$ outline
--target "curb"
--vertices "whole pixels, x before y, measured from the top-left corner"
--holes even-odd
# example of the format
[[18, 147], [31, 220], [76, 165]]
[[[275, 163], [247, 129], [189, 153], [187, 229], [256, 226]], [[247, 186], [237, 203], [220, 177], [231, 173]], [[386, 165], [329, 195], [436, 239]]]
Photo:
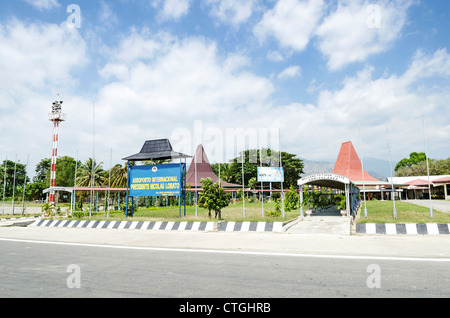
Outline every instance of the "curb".
[[356, 226], [356, 234], [363, 234], [372, 235], [376, 234], [383, 235], [450, 235], [450, 224], [438, 224], [434, 223], [420, 224], [376, 224], [372, 223], [362, 224], [357, 223]]
[[0, 227], [26, 227], [35, 222], [34, 219], [36, 219], [39, 217], [17, 217], [19, 218], [0, 219]]
[[274, 232], [279, 233], [283, 232], [283, 227], [284, 223], [280, 222], [220, 222], [218, 229], [219, 232]]
[[0, 221], [14, 221], [26, 219], [35, 219], [40, 218], [39, 216], [35, 216], [31, 217], [21, 216], [23, 217], [11, 218], [0, 219]]
[[144, 230], [165, 231], [199, 231], [208, 232], [212, 231], [227, 232], [282, 232], [283, 228], [283, 222], [194, 222], [162, 222], [140, 221], [95, 221], [73, 220], [38, 220], [29, 226], [34, 227], [76, 228], [114, 229]]

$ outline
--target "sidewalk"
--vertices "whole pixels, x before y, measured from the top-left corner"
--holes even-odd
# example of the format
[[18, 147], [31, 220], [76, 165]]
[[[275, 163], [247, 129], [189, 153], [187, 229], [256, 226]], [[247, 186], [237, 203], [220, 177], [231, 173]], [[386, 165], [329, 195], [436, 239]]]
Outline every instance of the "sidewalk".
[[342, 216], [339, 211], [334, 208], [330, 208], [326, 210], [321, 212], [315, 213], [310, 217], [305, 217], [301, 220], [297, 221], [293, 226], [287, 229], [286, 233], [291, 234], [315, 234], [338, 235], [351, 235], [351, 218]]
[[[433, 209], [443, 212], [448, 213], [450, 213], [450, 201], [438, 200], [432, 200], [431, 202]], [[405, 200], [402, 202], [405, 202], [425, 207], [429, 208], [430, 206], [430, 201], [428, 200]]]

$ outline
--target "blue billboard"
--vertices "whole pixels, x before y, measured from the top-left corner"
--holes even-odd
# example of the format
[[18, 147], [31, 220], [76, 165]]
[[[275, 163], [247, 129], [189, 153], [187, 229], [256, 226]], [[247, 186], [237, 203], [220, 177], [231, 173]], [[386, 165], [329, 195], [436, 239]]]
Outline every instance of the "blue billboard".
[[129, 190], [130, 188], [129, 196], [134, 197], [172, 196], [182, 196], [183, 184], [182, 167], [178, 164], [164, 164], [162, 165], [156, 165], [134, 166], [130, 167], [130, 177]]

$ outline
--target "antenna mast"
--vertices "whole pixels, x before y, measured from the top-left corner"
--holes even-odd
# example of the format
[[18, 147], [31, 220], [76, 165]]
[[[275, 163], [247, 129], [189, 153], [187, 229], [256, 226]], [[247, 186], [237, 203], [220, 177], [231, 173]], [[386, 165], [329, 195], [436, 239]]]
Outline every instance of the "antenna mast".
[[52, 105], [52, 111], [49, 115], [49, 119], [53, 124], [53, 130], [52, 153], [51, 165], [50, 182], [50, 194], [49, 201], [52, 206], [53, 211], [55, 209], [55, 205], [56, 189], [55, 191], [56, 183], [56, 168], [57, 156], [58, 138], [59, 140], [58, 132], [59, 124], [66, 120], [66, 115], [62, 113], [62, 107], [63, 101], [55, 101]]

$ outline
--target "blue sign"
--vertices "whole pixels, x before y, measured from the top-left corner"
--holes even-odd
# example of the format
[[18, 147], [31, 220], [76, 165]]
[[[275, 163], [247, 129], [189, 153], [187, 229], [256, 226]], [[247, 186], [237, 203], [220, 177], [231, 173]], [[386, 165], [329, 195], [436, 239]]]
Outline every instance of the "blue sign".
[[258, 167], [257, 170], [257, 181], [260, 182], [284, 182], [284, 168], [268, 167]]
[[140, 196], [141, 197], [164, 196], [181, 196], [182, 192], [182, 170], [179, 164], [167, 164], [163, 165], [157, 165], [135, 166], [130, 167], [130, 191], [129, 196], [134, 197]]

